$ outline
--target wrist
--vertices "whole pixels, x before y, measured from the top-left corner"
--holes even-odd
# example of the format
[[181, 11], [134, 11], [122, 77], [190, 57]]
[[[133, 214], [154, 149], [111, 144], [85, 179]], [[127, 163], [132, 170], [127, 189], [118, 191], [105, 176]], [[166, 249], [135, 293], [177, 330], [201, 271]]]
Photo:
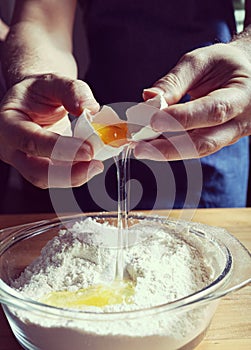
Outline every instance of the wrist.
[[240, 33], [236, 35], [235, 35], [229, 44], [230, 45], [239, 49], [247, 56], [248, 60], [251, 60], [251, 25], [249, 25]]

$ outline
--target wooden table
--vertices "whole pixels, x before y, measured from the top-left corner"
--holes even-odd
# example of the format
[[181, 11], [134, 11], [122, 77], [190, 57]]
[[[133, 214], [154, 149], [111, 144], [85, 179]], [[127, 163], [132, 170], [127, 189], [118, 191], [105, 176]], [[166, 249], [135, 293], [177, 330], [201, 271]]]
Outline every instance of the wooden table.
[[[218, 309], [205, 339], [197, 348], [197, 350], [251, 350], [251, 284], [242, 289], [223, 298]], [[251, 251], [251, 208], [243, 209], [199, 209], [194, 213], [193, 220], [211, 225], [224, 227], [235, 236]], [[14, 338], [2, 311], [0, 311], [0, 350], [19, 350], [23, 349], [18, 344]], [[8, 215], [0, 216], [0, 228], [2, 228], [52, 217], [52, 214], [40, 214], [38, 215]], [[171, 217], [180, 217], [181, 212], [179, 210], [171, 211]], [[167, 211], [159, 211], [155, 214], [166, 215]]]

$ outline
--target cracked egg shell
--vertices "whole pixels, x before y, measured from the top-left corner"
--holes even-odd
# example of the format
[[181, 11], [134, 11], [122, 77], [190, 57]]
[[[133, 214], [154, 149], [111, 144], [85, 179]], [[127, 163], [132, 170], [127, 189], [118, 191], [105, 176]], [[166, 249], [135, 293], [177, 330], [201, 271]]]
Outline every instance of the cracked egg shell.
[[130, 135], [130, 140], [135, 142], [140, 141], [149, 140], [157, 138], [161, 133], [154, 131], [150, 125], [151, 118], [158, 110], [166, 108], [168, 106], [163, 96], [161, 95], [156, 95], [154, 98], [150, 99], [145, 102], [140, 103], [127, 109], [126, 113], [128, 125], [128, 131]]
[[94, 155], [94, 159], [102, 161], [118, 155], [123, 151], [125, 145], [129, 143], [127, 137], [127, 123], [120, 119], [116, 112], [109, 106], [103, 106], [99, 112], [93, 115], [90, 111], [86, 109], [77, 120], [74, 130], [74, 136], [84, 140], [90, 143], [93, 149]]
[[150, 121], [153, 115], [159, 110], [168, 106], [163, 96], [158, 95], [153, 98], [145, 102], [139, 103], [127, 109], [126, 114], [127, 118], [127, 122], [123, 121], [111, 107], [104, 105], [99, 112], [95, 114], [91, 114], [89, 110], [85, 109], [81, 115], [77, 120], [74, 130], [74, 136], [89, 142], [93, 149], [94, 155], [94, 159], [102, 161], [119, 155], [128, 144], [144, 140], [150, 140], [158, 137], [162, 133], [155, 132], [150, 125]]

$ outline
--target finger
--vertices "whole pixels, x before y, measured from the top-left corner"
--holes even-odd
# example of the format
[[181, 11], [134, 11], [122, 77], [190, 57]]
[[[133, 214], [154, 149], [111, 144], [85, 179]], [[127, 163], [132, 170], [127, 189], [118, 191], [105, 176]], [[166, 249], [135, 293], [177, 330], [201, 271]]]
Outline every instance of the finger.
[[[160, 132], [173, 131], [190, 130], [196, 128], [201, 128], [223, 124], [243, 112], [243, 106], [249, 105], [247, 98], [240, 89], [232, 87], [228, 88], [221, 89], [213, 92], [204, 97], [182, 104], [173, 105], [155, 114], [152, 118], [151, 125], [154, 130]], [[239, 102], [241, 99], [242, 103]]]
[[102, 162], [95, 160], [90, 161], [92, 162], [79, 162], [72, 164], [73, 163], [67, 164], [60, 164], [62, 165], [54, 164], [50, 164], [49, 169], [49, 178], [47, 171], [48, 187], [50, 188], [55, 187], [62, 188], [77, 187], [82, 185], [87, 182], [92, 178], [102, 172], [104, 169]]
[[44, 126], [45, 129], [58, 134], [66, 136], [72, 136], [72, 125], [68, 115], [65, 115], [64, 117], [51, 125], [47, 126]]
[[[1, 118], [1, 127], [4, 132], [1, 136], [2, 141], [7, 145], [11, 139], [11, 145], [12, 149], [17, 149], [23, 152], [36, 157], [44, 157], [67, 161], [90, 161], [93, 156], [93, 152], [92, 148], [88, 143], [84, 143], [83, 140], [74, 137], [62, 136], [48, 130], [42, 128], [38, 125], [30, 121], [21, 119], [20, 116], [11, 119], [12, 113], [12, 112], [5, 112], [4, 118]], [[4, 120], [7, 116], [7, 127], [4, 123]]]
[[225, 44], [212, 45], [214, 46], [200, 48], [185, 54], [171, 71], [152, 85], [149, 89], [145, 89], [143, 93], [143, 98], [148, 99], [153, 97], [157, 94], [162, 94], [169, 105], [175, 104], [181, 100], [181, 98], [188, 94], [194, 99], [204, 96], [226, 84], [231, 78], [235, 78], [242, 75], [241, 66], [236, 60], [236, 56], [237, 52], [233, 51], [233, 48], [226, 50]]
[[90, 162], [79, 162], [75, 163], [69, 162], [54, 163], [47, 158], [37, 158], [28, 156], [21, 152], [17, 152], [13, 158], [13, 165], [20, 173], [24, 178], [35, 186], [43, 189], [55, 187], [58, 188], [66, 188], [79, 186], [85, 183], [93, 177], [103, 171], [103, 165], [101, 162], [94, 160]]
[[191, 86], [196, 83], [200, 76], [204, 68], [203, 59], [199, 57], [198, 50], [194, 50], [193, 53], [189, 53], [183, 56], [177, 64], [170, 72], [160, 79], [153, 84], [153, 86], [143, 91], [143, 96], [144, 100], [152, 98], [158, 94], [163, 95], [169, 105], [176, 103], [189, 91]]
[[79, 162], [73, 165], [72, 174], [72, 187], [77, 187], [82, 185], [88, 181], [95, 176], [103, 172], [104, 168], [103, 162], [95, 160], [93, 160], [87, 164], [83, 163], [84, 162]]
[[141, 142], [136, 145], [134, 149], [134, 154], [137, 159], [146, 159], [158, 161], [167, 161], [184, 159], [199, 158], [198, 153], [192, 141], [187, 134], [179, 135], [179, 136], [168, 139], [162, 138], [147, 142]]
[[242, 135], [240, 135], [240, 128], [235, 120], [231, 120], [226, 124], [209, 128], [205, 128], [194, 130], [165, 139], [165, 138], [156, 139], [148, 142], [141, 142], [136, 145], [134, 149], [134, 154], [137, 159], [147, 159], [161, 161], [171, 161], [183, 159], [189, 159], [200, 158], [216, 152], [222, 148], [237, 141]]
[[[84, 108], [88, 108], [91, 112], [98, 112], [100, 107], [97, 101], [96, 101], [90, 88], [86, 83], [81, 80], [73, 79], [66, 77], [60, 77], [56, 75], [52, 74], [42, 74], [35, 79], [34, 78], [30, 88], [34, 91], [34, 93], [40, 96], [45, 96], [46, 102], [57, 103], [64, 106], [67, 111], [72, 114], [77, 116], [81, 114]], [[48, 92], [51, 94], [48, 97]]]

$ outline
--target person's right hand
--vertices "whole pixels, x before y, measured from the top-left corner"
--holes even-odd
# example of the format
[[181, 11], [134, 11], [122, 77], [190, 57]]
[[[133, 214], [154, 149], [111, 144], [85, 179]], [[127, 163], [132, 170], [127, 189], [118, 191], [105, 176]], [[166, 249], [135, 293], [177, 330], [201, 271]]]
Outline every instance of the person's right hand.
[[[7, 92], [0, 105], [0, 158], [14, 167], [21, 173], [23, 177], [36, 186], [41, 188], [56, 187], [73, 187], [81, 185], [97, 174], [103, 171], [103, 163], [92, 159], [92, 149], [89, 144], [69, 135], [70, 124], [67, 112], [79, 117], [85, 107], [95, 113], [99, 110], [99, 106], [95, 99], [88, 85], [82, 81], [57, 76], [53, 74], [44, 74], [42, 75], [28, 77], [15, 85]], [[53, 179], [48, 180], [48, 168], [53, 170]], [[65, 174], [70, 174], [70, 179], [66, 177]]]

